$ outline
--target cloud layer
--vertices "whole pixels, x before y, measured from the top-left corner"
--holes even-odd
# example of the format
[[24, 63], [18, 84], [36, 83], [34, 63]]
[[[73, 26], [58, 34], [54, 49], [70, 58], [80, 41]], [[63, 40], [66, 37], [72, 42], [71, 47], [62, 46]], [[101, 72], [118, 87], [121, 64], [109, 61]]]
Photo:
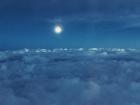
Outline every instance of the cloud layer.
[[29, 50], [28, 49], [17, 51], [12, 51], [0, 52], [0, 105], [67, 105], [128, 105], [140, 105], [140, 70], [140, 60], [139, 51], [135, 49], [101, 49], [93, 48], [85, 50], [82, 48], [78, 49], [63, 49], [45, 50], [47, 49]]

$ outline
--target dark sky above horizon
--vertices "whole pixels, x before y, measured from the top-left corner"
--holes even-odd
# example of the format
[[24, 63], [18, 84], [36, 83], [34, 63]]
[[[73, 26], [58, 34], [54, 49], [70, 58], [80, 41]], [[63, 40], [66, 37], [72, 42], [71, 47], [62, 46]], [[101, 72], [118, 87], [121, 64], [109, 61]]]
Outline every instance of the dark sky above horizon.
[[[69, 47], [73, 48], [80, 47], [109, 47], [140, 48], [140, 0], [0, 0], [0, 49], [5, 49], [28, 48], [50, 48]], [[63, 32], [59, 35], [54, 32], [54, 27], [58, 24], [62, 25]]]

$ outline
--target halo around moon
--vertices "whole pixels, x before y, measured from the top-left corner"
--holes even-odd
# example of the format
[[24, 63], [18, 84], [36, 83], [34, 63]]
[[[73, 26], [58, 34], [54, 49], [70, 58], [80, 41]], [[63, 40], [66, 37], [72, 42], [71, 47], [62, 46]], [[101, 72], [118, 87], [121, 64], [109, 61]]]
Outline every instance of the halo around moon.
[[57, 34], [61, 34], [63, 30], [61, 26], [60, 25], [56, 25], [54, 28], [54, 32]]

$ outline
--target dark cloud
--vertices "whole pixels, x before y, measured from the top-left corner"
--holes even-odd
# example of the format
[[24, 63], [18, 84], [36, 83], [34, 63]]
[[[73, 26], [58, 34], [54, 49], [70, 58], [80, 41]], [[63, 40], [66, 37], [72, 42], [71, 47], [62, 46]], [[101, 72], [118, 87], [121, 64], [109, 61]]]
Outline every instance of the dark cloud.
[[26, 0], [22, 1], [16, 0], [8, 0], [4, 1], [0, 1], [0, 5], [1, 11], [7, 10], [8, 8], [8, 11], [12, 11], [12, 10], [17, 12], [17, 13], [21, 11], [19, 10], [23, 10], [23, 12], [27, 12], [29, 11], [32, 13], [40, 13], [45, 14], [46, 11], [46, 14], [56, 14], [58, 13], [62, 15], [72, 13], [88, 13], [86, 12], [95, 13], [114, 13], [135, 12], [139, 12], [140, 6], [140, 2], [136, 0], [116, 0], [81, 0], [72, 0], [68, 1], [64, 0]]

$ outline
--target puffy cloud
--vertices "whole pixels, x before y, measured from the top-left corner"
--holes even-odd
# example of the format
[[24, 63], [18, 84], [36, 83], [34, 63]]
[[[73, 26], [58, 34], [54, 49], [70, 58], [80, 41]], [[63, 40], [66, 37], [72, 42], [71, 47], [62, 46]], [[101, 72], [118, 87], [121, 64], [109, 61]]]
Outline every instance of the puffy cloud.
[[[0, 105], [17, 105], [21, 104], [26, 105], [72, 105], [116, 105], [140, 105], [140, 88], [140, 73], [139, 71], [140, 67], [140, 63], [139, 50], [124, 49], [126, 53], [117, 53], [123, 50], [117, 49], [92, 48], [90, 49], [81, 49], [83, 50], [75, 49], [70, 49], [64, 50], [66, 49], [44, 50], [40, 49], [36, 50], [31, 50], [27, 49], [18, 51], [14, 51], [2, 52], [0, 54], [1, 59], [0, 60]], [[104, 56], [104, 51], [106, 53]]]

